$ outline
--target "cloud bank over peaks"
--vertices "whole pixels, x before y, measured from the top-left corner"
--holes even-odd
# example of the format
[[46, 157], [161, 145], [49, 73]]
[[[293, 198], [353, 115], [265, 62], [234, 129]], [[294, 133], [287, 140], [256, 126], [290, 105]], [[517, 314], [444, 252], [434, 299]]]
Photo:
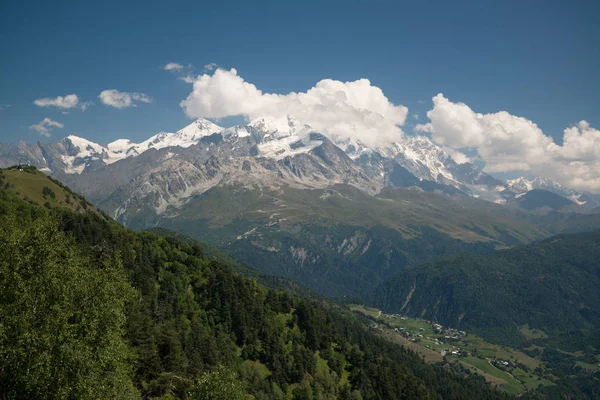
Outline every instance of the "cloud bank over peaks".
[[390, 142], [402, 140], [403, 132], [400, 126], [404, 125], [408, 112], [407, 107], [391, 103], [380, 88], [373, 86], [368, 79], [361, 79], [351, 82], [345, 82], [329, 79], [322, 80], [305, 92], [291, 92], [286, 94], [264, 93], [253, 84], [246, 81], [233, 68], [229, 70], [218, 68], [212, 74], [206, 73], [193, 79], [193, 91], [180, 104], [189, 118], [223, 118], [229, 116], [243, 115], [252, 120], [261, 117], [285, 118], [290, 115], [318, 131], [337, 138], [347, 138], [358, 139], [370, 146], [379, 146]]
[[600, 131], [591, 127], [586, 121], [581, 121], [576, 125], [564, 130], [563, 145], [559, 146], [533, 122], [525, 118], [512, 115], [505, 111], [486, 114], [476, 113], [466, 104], [452, 102], [441, 93], [433, 97], [433, 108], [427, 112], [429, 123], [417, 125], [415, 129], [422, 132], [429, 132], [436, 143], [457, 150], [464, 148], [476, 149], [479, 158], [486, 163], [485, 169], [489, 172], [530, 171], [537, 175], [547, 176], [566, 186], [581, 190], [600, 191]]

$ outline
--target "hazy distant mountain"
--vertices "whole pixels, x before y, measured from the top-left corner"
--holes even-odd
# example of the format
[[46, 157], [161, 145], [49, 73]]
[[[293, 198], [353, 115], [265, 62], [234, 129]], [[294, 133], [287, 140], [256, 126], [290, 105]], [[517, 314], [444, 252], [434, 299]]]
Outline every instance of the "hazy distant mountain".
[[550, 178], [540, 177], [535, 177], [530, 180], [524, 177], [520, 177], [506, 182], [509, 188], [518, 195], [536, 189], [542, 189], [557, 194], [586, 209], [593, 209], [600, 206], [600, 196], [592, 193], [583, 192], [579, 192], [572, 189], [566, 188]]
[[517, 195], [513, 202], [523, 209], [530, 211], [540, 209], [545, 209], [558, 210], [574, 204], [574, 202], [553, 192], [541, 189], [534, 189], [520, 195]]

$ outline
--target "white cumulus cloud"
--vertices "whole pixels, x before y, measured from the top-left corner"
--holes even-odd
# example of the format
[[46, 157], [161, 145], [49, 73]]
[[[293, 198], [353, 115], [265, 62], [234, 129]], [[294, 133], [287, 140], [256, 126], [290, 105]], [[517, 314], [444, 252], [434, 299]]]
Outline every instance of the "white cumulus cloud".
[[368, 145], [377, 145], [402, 139], [403, 133], [400, 126], [404, 124], [409, 110], [404, 106], [391, 103], [380, 88], [373, 86], [368, 79], [345, 82], [329, 79], [322, 80], [305, 92], [293, 92], [285, 94], [264, 93], [253, 84], [246, 81], [238, 75], [235, 69], [227, 70], [218, 68], [211, 74], [202, 74], [193, 81], [193, 90], [185, 100], [181, 102], [181, 106], [189, 117], [220, 118], [237, 115], [247, 116], [251, 120], [260, 117], [284, 118], [290, 115], [307, 124], [316, 130], [334, 137], [359, 139]]
[[31, 125], [28, 129], [36, 131], [41, 135], [48, 137], [50, 137], [52, 128], [64, 128], [64, 125], [61, 123], [53, 120], [49, 118], [45, 118], [37, 124]]
[[433, 108], [426, 113], [430, 122], [416, 126], [416, 130], [430, 133], [434, 141], [443, 146], [456, 150], [463, 148], [475, 149], [480, 159], [486, 163], [485, 169], [490, 172], [529, 171], [535, 174], [549, 177], [568, 187], [583, 190], [600, 191], [600, 131], [593, 128], [585, 121], [564, 130], [563, 145], [559, 146], [533, 122], [525, 118], [512, 115], [505, 111], [486, 114], [476, 113], [466, 104], [452, 102], [441, 93], [433, 97]]
[[600, 160], [600, 130], [592, 128], [587, 121], [580, 121], [577, 125], [564, 130], [563, 143], [560, 154], [565, 160], [574, 161], [591, 161]]
[[184, 69], [185, 67], [181, 64], [173, 62], [168, 62], [163, 68], [164, 70], [169, 71], [178, 71]]
[[64, 109], [81, 108], [82, 112], [92, 103], [86, 102], [80, 102], [79, 97], [75, 94], [70, 94], [65, 96], [58, 96], [54, 98], [42, 98], [34, 100], [34, 104], [40, 107], [55, 107]]
[[115, 89], [109, 89], [101, 92], [99, 96], [98, 96], [103, 104], [120, 109], [130, 107], [136, 107], [135, 101], [147, 103], [153, 102], [152, 101], [151, 97], [143, 93], [129, 92], [121, 92]]

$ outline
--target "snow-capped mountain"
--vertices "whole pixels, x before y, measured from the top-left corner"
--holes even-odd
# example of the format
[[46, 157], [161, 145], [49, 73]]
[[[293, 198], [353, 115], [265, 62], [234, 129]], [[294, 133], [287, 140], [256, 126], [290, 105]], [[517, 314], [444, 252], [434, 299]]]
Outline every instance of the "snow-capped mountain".
[[104, 146], [73, 135], [67, 137], [65, 141], [69, 149], [68, 155], [64, 156], [63, 160], [67, 166], [65, 173], [75, 173], [80, 174], [85, 169], [89, 162], [99, 160], [108, 165], [126, 158], [137, 156], [152, 148], [157, 150], [170, 147], [176, 147], [187, 148], [197, 143], [202, 138], [212, 134], [221, 132], [225, 129], [205, 119], [199, 119], [174, 133], [161, 132], [138, 144], [126, 139], [119, 139]]
[[281, 118], [261, 117], [254, 120], [249, 123], [249, 126], [261, 133], [264, 141], [270, 141], [292, 136], [301, 136], [313, 130], [310, 126], [302, 123], [289, 115], [285, 118]]
[[300, 154], [307, 153], [324, 143], [317, 136], [311, 135], [314, 131], [310, 126], [301, 123], [289, 115], [286, 119], [280, 119], [261, 117], [250, 122], [249, 127], [254, 129], [260, 136], [260, 142], [258, 145], [258, 156], [269, 158], [279, 159]]
[[[529, 188], [552, 189], [562, 195], [560, 186], [540, 179], [532, 181], [516, 180], [507, 184], [487, 174], [472, 163], [458, 163], [443, 149], [426, 136], [408, 137], [399, 142], [370, 147], [355, 139], [331, 139], [292, 117], [282, 118], [260, 117], [245, 125], [224, 128], [204, 119], [199, 119], [175, 132], [161, 132], [138, 144], [123, 138], [104, 145], [73, 135], [53, 143], [0, 145], [0, 167], [15, 164], [24, 159], [47, 172], [57, 176], [95, 201], [105, 204], [118, 215], [125, 215], [127, 210], [143, 208], [148, 205], [159, 214], [171, 208], [182, 207], [189, 198], [219, 185], [236, 184], [274, 188], [285, 186], [300, 188], [324, 188], [340, 183], [352, 185], [374, 196], [385, 186], [413, 187], [423, 191], [454, 195], [462, 194], [502, 203]], [[581, 195], [571, 191], [568, 198], [582, 204]]]
[[587, 208], [595, 208], [600, 206], [600, 196], [591, 193], [579, 192], [563, 186], [550, 178], [537, 176], [530, 180], [524, 177], [519, 177], [506, 182], [510, 189], [519, 196], [535, 189], [542, 189], [559, 195], [567, 199], [580, 206]]
[[275, 189], [282, 186], [304, 189], [324, 188], [337, 184], [350, 184], [370, 194], [375, 194], [381, 189], [381, 182], [372, 179], [341, 150], [326, 137], [291, 118], [281, 121], [261, 118], [245, 126], [236, 126], [225, 129], [205, 120], [199, 120], [174, 133], [160, 133], [139, 144], [121, 139], [105, 146], [72, 136], [52, 144], [38, 144], [44, 154], [49, 154], [46, 149], [54, 149], [53, 157], [31, 162], [45, 168], [107, 210], [116, 217], [126, 219], [130, 213], [145, 209], [160, 215], [184, 206], [189, 199], [217, 186], [230, 185], [242, 185], [247, 187]]
[[380, 177], [384, 182], [390, 182], [389, 173], [394, 170], [393, 164], [401, 166], [423, 181], [430, 181], [439, 184], [453, 187], [467, 194], [487, 200], [501, 203], [505, 203], [507, 186], [501, 181], [492, 177], [473, 164], [469, 163], [458, 164], [449, 154], [427, 137], [423, 136], [416, 137], [407, 137], [403, 142], [397, 142], [374, 148], [370, 148], [358, 140], [346, 139], [337, 142], [338, 146], [342, 149], [374, 178]]
[[87, 170], [95, 170], [130, 157], [135, 157], [151, 149], [160, 149], [174, 147], [187, 148], [199, 142], [201, 138], [221, 132], [225, 129], [205, 119], [199, 119], [184, 128], [173, 133], [161, 132], [140, 143], [135, 143], [127, 139], [119, 139], [106, 145], [96, 143], [75, 135], [70, 135], [60, 141], [46, 144], [39, 142], [33, 145], [21, 142], [15, 145], [0, 144], [0, 166], [7, 166], [23, 162], [28, 162], [48, 172], [58, 174], [80, 174]]

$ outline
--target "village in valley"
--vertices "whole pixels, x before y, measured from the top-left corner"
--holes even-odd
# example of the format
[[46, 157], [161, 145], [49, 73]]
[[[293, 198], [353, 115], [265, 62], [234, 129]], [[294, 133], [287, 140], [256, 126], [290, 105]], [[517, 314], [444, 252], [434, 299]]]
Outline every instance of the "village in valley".
[[[423, 341], [432, 341], [435, 346], [434, 350], [441, 347], [446, 347], [439, 352], [442, 357], [448, 354], [457, 355], [461, 355], [461, 349], [453, 344], [466, 336], [467, 332], [451, 328], [445, 328], [440, 324], [423, 320], [417, 319], [414, 321], [424, 322], [430, 325], [433, 329], [433, 335], [424, 337], [423, 333], [428, 333], [424, 327], [418, 327], [418, 331], [411, 332], [411, 328], [402, 326], [393, 328], [393, 331], [400, 334], [411, 342], [416, 343]], [[405, 317], [398, 314], [384, 315], [385, 320], [393, 323], [395, 320], [408, 321], [408, 317]], [[374, 323], [373, 328], [378, 329], [382, 329], [381, 324]], [[432, 348], [431, 344], [425, 344], [425, 348]], [[470, 354], [463, 352], [463, 357]], [[411, 326], [407, 322], [406, 326]]]
[[552, 385], [553, 377], [546, 372], [544, 364], [538, 359], [531, 357], [520, 351], [503, 346], [490, 343], [477, 336], [461, 330], [444, 326], [436, 322], [413, 318], [399, 314], [384, 314], [379, 310], [359, 305], [349, 305], [350, 309], [367, 317], [371, 320], [370, 328], [379, 332], [384, 337], [391, 341], [401, 344], [422, 356], [426, 362], [439, 363], [453, 367], [467, 374], [479, 374], [494, 386], [511, 394], [517, 394], [534, 389], [541, 385]]

